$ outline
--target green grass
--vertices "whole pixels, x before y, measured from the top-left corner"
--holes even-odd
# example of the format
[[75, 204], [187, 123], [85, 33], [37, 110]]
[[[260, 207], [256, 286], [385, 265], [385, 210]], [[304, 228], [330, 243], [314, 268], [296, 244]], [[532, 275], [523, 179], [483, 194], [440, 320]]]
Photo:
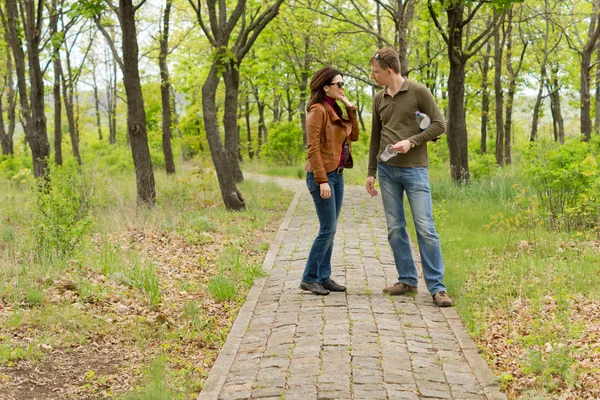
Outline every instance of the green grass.
[[[292, 198], [292, 194], [275, 185], [247, 181], [237, 186], [246, 199], [246, 211], [233, 213], [225, 211], [215, 174], [205, 169], [210, 165], [203, 161], [180, 165], [176, 176], [168, 176], [162, 171], [156, 171], [157, 206], [153, 208], [136, 206], [135, 174], [130, 168], [106, 168], [102, 158], [97, 161], [88, 160], [82, 171], [94, 185], [87, 212], [90, 223], [86, 225], [82, 236], [67, 253], [53, 251], [52, 246], [40, 241], [31, 217], [36, 205], [32, 179], [10, 180], [12, 176], [0, 167], [0, 302], [14, 310], [0, 316], [0, 365], [13, 365], [23, 360], [37, 362], [53, 356], [39, 345], [49, 345], [56, 349], [70, 349], [70, 344], [84, 344], [92, 339], [102, 345], [104, 337], [118, 334], [132, 348], [141, 350], [148, 358], [144, 364], [128, 370], [126, 361], [121, 372], [146, 371], [133, 393], [125, 394], [111, 391], [110, 396], [135, 399], [190, 398], [196, 395], [249, 289], [257, 277], [263, 276], [262, 260]], [[140, 250], [136, 242], [145, 235], [168, 236], [185, 246], [184, 240], [197, 247], [190, 249], [189, 267], [172, 276], [169, 266], [154, 258], [153, 253]], [[54, 220], [45, 220], [51, 228], [48, 232], [56, 238], [69, 223], [56, 212]], [[93, 398], [102, 379], [89, 372], [85, 385]], [[74, 281], [75, 289], [61, 290], [61, 281]], [[204, 357], [199, 366], [188, 362], [192, 354]], [[170, 297], [174, 292], [182, 298], [198, 300], [174, 302]], [[209, 297], [224, 304], [205, 307]], [[68, 211], [69, 201], [62, 199], [57, 205]], [[129, 311], [144, 308], [138, 315]], [[178, 255], [164, 252], [169, 259]]]

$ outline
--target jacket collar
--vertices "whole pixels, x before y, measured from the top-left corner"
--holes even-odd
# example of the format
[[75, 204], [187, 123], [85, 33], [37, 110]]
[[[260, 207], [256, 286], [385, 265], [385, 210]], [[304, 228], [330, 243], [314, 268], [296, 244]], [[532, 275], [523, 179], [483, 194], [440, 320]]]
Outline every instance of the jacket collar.
[[335, 112], [330, 105], [325, 102], [326, 103], [316, 103], [312, 106], [317, 106], [322, 107], [327, 112], [328, 116], [329, 119], [333, 122], [334, 122], [341, 119]]

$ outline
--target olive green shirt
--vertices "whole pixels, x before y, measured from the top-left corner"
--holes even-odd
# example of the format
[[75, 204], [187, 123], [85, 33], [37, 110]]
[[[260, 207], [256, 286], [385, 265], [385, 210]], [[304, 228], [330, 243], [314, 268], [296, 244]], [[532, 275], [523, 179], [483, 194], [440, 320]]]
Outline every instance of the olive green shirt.
[[[433, 96], [427, 87], [421, 84], [406, 79], [399, 91], [392, 97], [387, 92], [386, 87], [374, 96], [373, 103], [371, 138], [369, 152], [368, 175], [375, 177], [377, 172], [377, 161], [381, 161], [380, 157], [386, 146], [407, 139], [411, 141], [411, 148], [406, 154], [398, 154], [387, 161], [388, 165], [398, 167], [425, 167], [429, 165], [427, 150], [427, 142], [439, 137], [445, 130], [445, 123], [442, 115]], [[431, 125], [421, 133], [415, 114], [416, 110], [426, 114], [431, 118]]]

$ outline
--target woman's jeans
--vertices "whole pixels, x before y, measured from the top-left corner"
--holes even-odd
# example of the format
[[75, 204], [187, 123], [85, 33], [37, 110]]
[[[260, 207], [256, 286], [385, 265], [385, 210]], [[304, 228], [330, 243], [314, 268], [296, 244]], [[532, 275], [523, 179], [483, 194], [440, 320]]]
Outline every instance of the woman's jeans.
[[382, 162], [378, 162], [378, 171], [384, 209], [388, 230], [388, 239], [393, 253], [400, 282], [416, 287], [418, 282], [418, 276], [406, 228], [406, 220], [403, 200], [405, 191], [409, 202], [414, 222], [421, 259], [424, 278], [429, 292], [433, 295], [441, 291], [447, 291], [443, 283], [444, 269], [440, 245], [440, 241], [434, 226], [431, 197], [427, 167], [404, 168], [390, 166]]
[[329, 185], [331, 189], [331, 197], [327, 199], [321, 198], [319, 185], [315, 182], [313, 173], [307, 172], [306, 183], [309, 191], [313, 199], [320, 225], [318, 234], [312, 245], [304, 271], [302, 281], [309, 283], [324, 283], [330, 281], [331, 269], [331, 260], [334, 238], [341, 209], [344, 191], [344, 184], [343, 175], [332, 172], [327, 175]]

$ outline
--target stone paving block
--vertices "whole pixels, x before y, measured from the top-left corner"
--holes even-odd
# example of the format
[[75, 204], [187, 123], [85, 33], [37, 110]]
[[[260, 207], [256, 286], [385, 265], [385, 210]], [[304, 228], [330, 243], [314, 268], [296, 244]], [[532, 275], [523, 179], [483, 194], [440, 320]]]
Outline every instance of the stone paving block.
[[387, 400], [387, 394], [381, 384], [364, 384], [366, 385], [355, 384], [352, 386], [353, 398], [356, 400]]
[[[493, 382], [493, 376], [478, 354], [474, 344], [466, 334], [455, 309], [439, 309], [433, 303], [420, 277], [420, 288], [417, 297], [383, 295], [381, 289], [397, 281], [397, 273], [387, 239], [387, 232], [380, 198], [371, 199], [364, 189], [348, 186], [333, 250], [332, 278], [349, 288], [346, 293], [333, 293], [326, 297], [316, 296], [298, 288], [310, 247], [318, 230], [318, 224], [310, 196], [299, 180], [300, 190], [284, 220], [286, 227], [280, 230], [265, 260], [266, 277], [257, 279], [246, 304], [245, 330], [237, 330], [237, 342], [219, 355], [214, 369], [220, 376], [209, 375], [199, 399], [327, 399], [356, 400], [440, 398], [506, 400]], [[419, 268], [418, 252], [414, 255]], [[484, 374], [473, 371], [484, 368]]]

